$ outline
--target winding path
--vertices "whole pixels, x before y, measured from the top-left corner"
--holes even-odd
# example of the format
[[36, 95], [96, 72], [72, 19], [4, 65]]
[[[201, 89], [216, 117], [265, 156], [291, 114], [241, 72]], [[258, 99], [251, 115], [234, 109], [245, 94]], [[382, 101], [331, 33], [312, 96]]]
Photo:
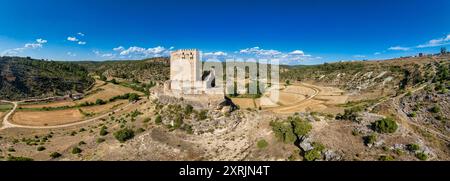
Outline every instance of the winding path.
[[61, 125], [47, 126], [37, 126], [21, 125], [15, 124], [10, 122], [9, 119], [11, 116], [16, 110], [18, 106], [18, 103], [23, 102], [25, 101], [21, 101], [13, 102], [9, 101], [1, 100], [0, 102], [2, 102], [9, 103], [14, 105], [13, 109], [8, 112], [4, 117], [2, 121], [2, 126], [0, 129], [1, 130], [9, 128], [17, 128], [38, 129], [46, 129], [63, 128], [77, 125], [84, 124], [90, 122], [109, 116], [109, 114], [118, 112], [134, 104], [133, 102], [128, 104], [125, 106], [104, 114], [97, 117], [78, 122], [65, 124]]
[[[268, 110], [276, 112], [289, 112], [289, 110], [298, 108], [299, 106], [303, 106], [304, 103], [312, 99], [319, 94], [320, 94], [321, 90], [318, 88], [312, 85], [307, 84], [303, 83], [300, 84], [300, 86], [306, 87], [311, 89], [315, 92], [310, 96], [309, 96], [302, 100], [295, 103], [295, 104], [287, 106], [282, 106], [278, 107], [268, 108]], [[287, 93], [294, 94], [299, 94], [301, 93], [289, 92]], [[303, 95], [302, 93], [301, 95]]]

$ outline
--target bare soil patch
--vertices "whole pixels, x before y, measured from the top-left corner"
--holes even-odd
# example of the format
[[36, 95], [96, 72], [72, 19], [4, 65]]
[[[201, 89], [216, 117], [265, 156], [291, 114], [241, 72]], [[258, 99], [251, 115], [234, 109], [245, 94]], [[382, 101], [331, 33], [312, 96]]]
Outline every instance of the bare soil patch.
[[21, 125], [38, 126], [47, 126], [60, 125], [77, 122], [82, 120], [85, 117], [76, 109], [68, 109], [68, 110], [46, 111], [20, 111], [13, 114], [12, 121], [13, 123]]

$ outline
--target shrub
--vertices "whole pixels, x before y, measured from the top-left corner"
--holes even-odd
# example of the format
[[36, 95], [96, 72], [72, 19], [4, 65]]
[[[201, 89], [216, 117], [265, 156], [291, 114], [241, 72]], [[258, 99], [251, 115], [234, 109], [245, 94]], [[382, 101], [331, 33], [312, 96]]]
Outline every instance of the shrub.
[[296, 135], [294, 133], [291, 123], [287, 122], [280, 122], [272, 121], [270, 124], [274, 133], [277, 138], [285, 143], [294, 143], [297, 139]]
[[415, 154], [416, 158], [418, 158], [420, 160], [424, 161], [428, 159], [427, 153], [426, 155], [424, 152], [420, 152]]
[[298, 136], [304, 136], [308, 134], [312, 128], [312, 125], [307, 121], [303, 120], [298, 117], [294, 117], [296, 118], [290, 118], [291, 124], [293, 125], [294, 129], [294, 133]]
[[409, 116], [410, 117], [416, 117], [417, 115], [418, 114], [414, 111], [410, 113]]
[[271, 125], [276, 137], [277, 137], [281, 140], [286, 143], [293, 143], [300, 137], [307, 135], [312, 128], [311, 124], [308, 122], [299, 118], [300, 117], [288, 117], [288, 119], [284, 121], [279, 122], [273, 121], [269, 124]]
[[147, 123], [151, 121], [151, 118], [144, 118], [143, 123]]
[[140, 96], [135, 93], [130, 93], [128, 99], [130, 102], [136, 101], [140, 99], [139, 97]]
[[83, 141], [80, 141], [78, 144], [79, 146], [87, 144]]
[[9, 147], [11, 148], [8, 148], [8, 152], [15, 152], [16, 151], [13, 147]]
[[386, 118], [379, 120], [372, 124], [374, 130], [380, 133], [393, 133], [397, 130], [398, 126], [396, 122], [391, 118]]
[[366, 145], [370, 145], [374, 143], [377, 139], [377, 138], [376, 134], [372, 134], [364, 137], [364, 142]]
[[95, 103], [97, 105], [102, 105], [106, 104], [106, 101], [105, 101], [101, 99], [97, 99]]
[[438, 105], [433, 106], [430, 110], [430, 112], [435, 113], [439, 113], [441, 110], [440, 106]]
[[322, 144], [314, 142], [313, 144], [312, 142], [313, 149], [306, 152], [305, 151], [304, 159], [307, 161], [314, 161], [322, 158], [322, 152], [325, 148]]
[[257, 142], [257, 147], [260, 149], [262, 149], [268, 146], [268, 142], [266, 140], [262, 139]]
[[106, 126], [103, 126], [100, 130], [100, 134], [99, 132], [100, 136], [104, 136], [108, 134], [109, 132], [107, 130]]
[[124, 129], [122, 129], [114, 133], [114, 137], [119, 141], [122, 143], [128, 140], [133, 138], [134, 136], [134, 131], [130, 129], [126, 128]]
[[82, 150], [80, 148], [76, 147], [74, 147], [71, 152], [73, 154], [78, 154], [82, 152]]
[[416, 144], [408, 144], [407, 147], [408, 150], [414, 152], [420, 149], [420, 146]]
[[63, 155], [61, 155], [61, 154], [57, 152], [54, 152], [50, 154], [50, 157], [53, 158], [57, 158]]
[[101, 143], [105, 141], [105, 139], [103, 138], [99, 138], [95, 141], [98, 143]]
[[32, 158], [22, 157], [21, 156], [17, 157], [13, 156], [9, 156], [7, 159], [7, 161], [34, 161]]
[[198, 116], [199, 120], [203, 120], [207, 119], [207, 115], [208, 111], [207, 110], [204, 110], [200, 111], [200, 112]]
[[161, 124], [162, 123], [162, 119], [161, 115], [158, 114], [155, 119], [155, 123], [157, 124]]
[[358, 116], [358, 112], [362, 111], [362, 108], [360, 107], [356, 107], [349, 109], [345, 109], [344, 112], [344, 114], [340, 114], [340, 113], [336, 115], [336, 119], [340, 120], [344, 120], [357, 121]]
[[392, 156], [389, 155], [385, 156], [387, 155], [383, 155], [379, 157], [379, 160], [382, 161], [393, 161], [396, 159]]
[[135, 131], [138, 133], [141, 133], [145, 131], [145, 129], [143, 128], [139, 128]]
[[193, 111], [193, 107], [190, 105], [186, 105], [185, 110], [184, 111], [185, 115], [190, 115]]
[[37, 146], [37, 151], [44, 151], [46, 148], [43, 146], [39, 146], [38, 148]]

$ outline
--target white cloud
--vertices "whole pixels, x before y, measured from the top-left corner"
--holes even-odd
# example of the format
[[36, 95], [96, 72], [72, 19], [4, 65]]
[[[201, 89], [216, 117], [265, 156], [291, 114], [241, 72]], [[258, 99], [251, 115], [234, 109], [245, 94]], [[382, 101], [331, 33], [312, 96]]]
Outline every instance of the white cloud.
[[304, 52], [301, 50], [295, 50], [289, 53], [291, 55], [304, 55]]
[[277, 50], [270, 49], [270, 50], [261, 49], [260, 47], [252, 47], [254, 48], [249, 48], [243, 49], [239, 51], [242, 54], [252, 54], [262, 56], [273, 56], [281, 54], [281, 52]]
[[37, 39], [36, 38], [36, 42], [40, 44], [44, 44], [47, 43], [47, 40], [45, 40], [41, 38]]
[[407, 51], [411, 49], [407, 47], [395, 46], [394, 47], [390, 47], [388, 50], [403, 51]]
[[18, 48], [10, 49], [3, 51], [1, 55], [4, 56], [12, 56], [17, 55], [28, 49], [35, 49], [42, 48], [44, 44], [48, 43], [46, 42], [48, 41], [41, 38], [37, 39], [36, 38], [35, 42], [31, 43], [27, 43], [22, 47]]
[[380, 55], [382, 53], [378, 52], [375, 52], [374, 55]]
[[357, 58], [366, 58], [366, 56], [364, 55], [355, 55], [352, 57]]
[[70, 56], [74, 57], [77, 56], [76, 54], [71, 52], [67, 52], [67, 55]]
[[78, 42], [79, 45], [83, 45], [87, 44], [87, 42], [81, 41]]
[[128, 48], [122, 47], [124, 46], [121, 46], [111, 49], [115, 52], [109, 53], [102, 53], [98, 51], [93, 51], [97, 56], [101, 57], [105, 57], [112, 58], [112, 57], [119, 58], [137, 58], [135, 59], [142, 58], [148, 58], [153, 57], [168, 56], [169, 54], [169, 50], [161, 46], [159, 46], [151, 48], [145, 48], [136, 46], [132, 46]]
[[122, 49], [124, 50], [120, 51], [120, 55], [125, 56], [135, 56], [150, 57], [154, 57], [161, 56], [164, 54], [168, 54], [168, 53], [167, 49], [161, 46], [159, 46], [152, 48], [145, 48], [134, 46], [133, 46], [126, 49]]
[[216, 52], [209, 52], [202, 54], [205, 56], [227, 56], [228, 54], [222, 51], [218, 51]]
[[116, 56], [112, 53], [101, 53], [100, 51], [96, 50], [94, 50], [93, 53], [98, 56], [100, 57], [107, 58], [112, 58]]
[[82, 36], [82, 37], [86, 35], [85, 34], [80, 32], [78, 32], [77, 35]]
[[67, 37], [68, 42], [69, 41], [78, 42], [79, 40], [75, 37], [69, 37], [71, 36]]
[[254, 48], [250, 48], [242, 49], [237, 52], [234, 53], [239, 54], [246, 56], [253, 56], [257, 58], [272, 59], [272, 58], [279, 59], [280, 63], [285, 64], [298, 64], [302, 62], [309, 61], [311, 61], [321, 59], [321, 57], [314, 57], [311, 55], [307, 54], [306, 55], [304, 51], [300, 50], [294, 50], [289, 52], [285, 52], [277, 50], [272, 49], [268, 50], [263, 49], [259, 47], [252, 47]]
[[42, 44], [38, 43], [28, 43], [23, 46], [26, 48], [32, 48], [30, 49], [41, 48], [42, 46]]
[[125, 50], [126, 49], [122, 46], [120, 46], [116, 48], [113, 48], [114, 51], [119, 51], [120, 52]]
[[417, 48], [421, 48], [432, 47], [440, 46], [450, 44], [450, 34], [446, 35], [446, 37], [439, 38], [437, 39], [433, 39], [424, 44], [418, 45]]

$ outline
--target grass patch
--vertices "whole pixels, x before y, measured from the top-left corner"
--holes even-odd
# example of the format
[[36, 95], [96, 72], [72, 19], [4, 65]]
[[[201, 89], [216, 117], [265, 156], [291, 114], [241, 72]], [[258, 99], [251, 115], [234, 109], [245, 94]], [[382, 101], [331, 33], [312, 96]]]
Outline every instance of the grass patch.
[[257, 142], [257, 146], [259, 149], [263, 149], [267, 147], [268, 146], [268, 142], [266, 140], [262, 139]]

